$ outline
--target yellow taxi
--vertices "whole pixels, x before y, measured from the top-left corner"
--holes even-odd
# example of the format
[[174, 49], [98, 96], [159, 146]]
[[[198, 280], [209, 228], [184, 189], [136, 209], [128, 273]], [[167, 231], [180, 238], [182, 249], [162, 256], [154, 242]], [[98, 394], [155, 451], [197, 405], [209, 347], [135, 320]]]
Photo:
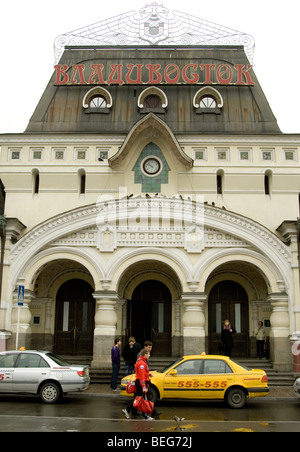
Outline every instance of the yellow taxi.
[[[201, 354], [203, 355], [191, 355], [182, 357], [162, 371], [151, 371], [153, 375], [151, 379], [149, 391], [150, 397], [154, 402], [158, 399], [165, 399], [170, 398], [175, 399], [224, 400], [231, 408], [242, 408], [249, 398], [262, 397], [267, 396], [269, 391], [268, 384], [268, 380], [265, 371], [256, 369], [249, 369], [225, 356]], [[121, 395], [128, 395], [125, 388], [129, 382], [135, 380], [135, 374], [123, 378], [121, 382]]]

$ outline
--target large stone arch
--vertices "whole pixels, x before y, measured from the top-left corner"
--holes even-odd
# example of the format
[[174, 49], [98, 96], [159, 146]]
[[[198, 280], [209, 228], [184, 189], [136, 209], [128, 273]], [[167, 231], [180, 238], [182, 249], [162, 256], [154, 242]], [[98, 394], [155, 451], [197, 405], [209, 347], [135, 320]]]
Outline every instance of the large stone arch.
[[190, 272], [189, 261], [184, 253], [180, 250], [174, 250], [155, 248], [148, 248], [146, 247], [132, 250], [128, 249], [118, 250], [110, 261], [108, 266], [107, 277], [110, 282], [111, 280], [111, 289], [119, 291], [120, 283], [125, 274], [131, 266], [145, 262], [151, 261], [159, 264], [163, 264], [172, 270], [178, 281], [178, 283], [185, 291], [187, 288], [187, 283], [192, 277]]
[[[115, 308], [119, 306], [120, 298], [118, 291], [120, 281], [127, 268], [141, 261], [159, 261], [173, 269], [179, 280], [182, 291], [182, 333], [186, 344], [184, 352], [189, 354], [195, 341], [194, 331], [203, 345], [205, 336], [205, 318], [203, 310], [206, 299], [205, 289], [207, 280], [217, 267], [227, 262], [242, 261], [258, 268], [268, 287], [268, 300], [274, 311], [274, 335], [286, 335], [288, 330], [287, 321], [281, 326], [278, 312], [284, 310], [286, 318], [294, 313], [288, 312], [289, 299], [293, 300], [293, 290], [291, 264], [291, 248], [278, 236], [253, 220], [234, 213], [195, 201], [186, 202], [177, 196], [170, 198], [161, 196], [153, 197], [156, 204], [153, 210], [159, 216], [163, 212], [171, 212], [170, 228], [161, 232], [154, 231], [151, 238], [139, 238], [138, 222], [132, 226], [128, 222], [120, 235], [115, 224], [105, 226], [107, 235], [110, 239], [106, 248], [101, 241], [100, 233], [105, 223], [99, 223], [99, 215], [103, 210], [110, 213], [110, 219], [121, 213], [125, 221], [137, 208], [141, 219], [147, 216], [149, 197], [139, 196], [119, 200], [109, 199], [99, 203], [74, 209], [56, 216], [35, 227], [12, 245], [10, 256], [10, 269], [7, 298], [7, 320], [10, 316], [15, 299], [16, 283], [26, 281], [27, 298], [28, 303], [22, 312], [26, 313], [24, 323], [29, 324], [27, 307], [33, 295], [32, 291], [34, 279], [42, 265], [59, 256], [75, 260], [87, 267], [95, 283], [95, 296], [97, 308], [95, 318], [95, 335], [100, 344], [95, 353], [102, 357], [116, 331], [118, 319]], [[198, 230], [204, 233], [203, 241], [195, 242], [197, 246], [187, 243], [187, 234], [196, 235]], [[172, 228], [178, 213], [183, 223], [173, 232]], [[122, 239], [122, 235], [129, 238], [128, 242]], [[87, 238], [82, 240], [81, 234]], [[186, 217], [188, 222], [184, 223]]]
[[96, 258], [97, 257], [93, 250], [86, 250], [70, 247], [58, 247], [56, 248], [52, 248], [42, 251], [30, 259], [23, 268], [20, 274], [26, 288], [33, 290], [35, 281], [38, 275], [43, 269], [49, 263], [63, 259], [66, 260], [74, 261], [83, 266], [92, 277], [94, 287], [97, 291], [100, 280], [103, 275], [103, 271]]
[[[185, 211], [190, 211], [190, 216], [197, 226], [199, 221], [204, 222], [204, 228], [213, 228], [238, 239], [243, 246], [240, 252], [245, 254], [245, 259], [250, 259], [251, 253], [256, 253], [256, 258], [265, 269], [265, 274], [270, 273], [269, 278], [271, 285], [276, 286], [275, 279], [280, 280], [290, 287], [291, 251], [277, 236], [267, 229], [254, 221], [231, 212], [198, 203], [189, 202], [184, 204]], [[18, 277], [22, 276], [23, 269], [31, 259], [47, 248], [49, 248], [54, 241], [57, 249], [61, 239], [82, 230], [94, 227], [96, 235], [99, 231], [98, 217], [101, 212], [101, 205], [112, 205], [112, 216], [122, 212], [122, 204], [126, 203], [125, 215], [129, 215], [133, 209], [144, 208], [146, 198], [141, 196], [136, 200], [109, 200], [102, 203], [78, 208], [61, 214], [42, 223], [34, 228], [26, 234], [11, 248], [11, 268], [10, 281], [12, 285], [16, 283]], [[190, 252], [198, 252], [200, 256], [197, 263], [187, 266], [189, 251], [182, 239], [175, 248], [164, 236], [158, 248], [152, 247], [154, 253], [178, 255], [175, 260], [179, 261], [184, 258], [184, 270], [187, 280], [200, 281], [200, 276], [205, 264], [204, 253], [219, 253], [220, 244], [216, 243], [216, 247], [209, 243], [204, 242], [203, 247]], [[98, 238], [84, 247], [84, 252], [97, 254], [99, 278], [111, 278], [111, 269], [113, 265], [107, 264], [98, 251], [99, 247]], [[179, 199], [157, 198], [158, 211], [167, 205], [171, 206], [170, 211], [174, 218], [177, 211], [182, 215], [183, 208]], [[108, 231], [114, 236], [113, 247], [105, 251], [114, 251], [114, 257], [124, 246], [123, 242], [119, 250], [115, 227]], [[237, 246], [232, 247], [230, 240], [227, 246], [221, 245], [221, 252], [230, 256], [237, 253]], [[136, 245], [133, 253], [139, 252], [149, 246], [145, 240], [135, 241]], [[81, 246], [81, 242], [69, 240], [68, 243]], [[202, 252], [206, 246], [213, 249]], [[271, 267], [272, 271], [268, 271], [267, 267]], [[184, 234], [184, 224], [181, 232]], [[76, 246], [77, 253], [81, 253]], [[110, 262], [118, 261], [114, 258]], [[67, 247], [72, 250], [72, 245]], [[213, 260], [217, 256], [212, 256]], [[93, 260], [92, 255], [89, 259]], [[200, 214], [198, 219], [198, 210]]]
[[195, 276], [195, 280], [201, 280], [200, 290], [205, 292], [205, 288], [208, 279], [215, 269], [225, 263], [239, 261], [247, 263], [258, 269], [265, 281], [268, 288], [268, 292], [279, 292], [282, 290], [278, 287], [283, 281], [288, 288], [290, 283], [289, 278], [285, 278], [278, 267], [267, 257], [256, 251], [247, 249], [213, 249], [202, 255], [198, 262], [197, 272]]
[[[255, 332], [259, 320], [264, 320], [267, 326], [273, 309], [267, 299], [269, 289], [268, 278], [262, 273], [262, 269], [255, 265], [251, 261], [243, 260], [233, 260], [227, 259], [221, 263], [217, 260], [216, 265], [208, 277], [205, 287], [205, 292], [207, 296], [207, 302], [205, 306], [205, 316], [207, 320], [206, 326], [207, 326], [208, 349], [216, 351], [220, 339], [218, 335], [221, 326], [220, 321], [224, 320], [225, 312], [230, 315], [230, 319], [236, 327], [239, 326], [237, 335], [235, 337], [235, 347], [233, 352], [245, 357], [247, 356], [256, 357], [256, 343]], [[229, 297], [226, 287], [229, 288], [229, 292], [235, 288], [237, 295], [241, 291], [236, 287], [238, 286], [243, 290], [247, 296], [247, 303], [242, 296], [242, 303], [236, 298]], [[217, 301], [215, 289], [222, 286], [224, 292], [219, 292], [219, 298]], [[266, 332], [269, 337], [270, 332], [270, 328], [266, 328]]]
[[135, 288], [141, 283], [150, 279], [159, 281], [165, 284], [171, 292], [173, 301], [180, 298], [182, 291], [181, 284], [177, 274], [171, 266], [164, 263], [159, 260], [145, 259], [130, 265], [123, 273], [119, 279], [118, 290], [119, 296], [126, 299], [130, 299]]
[[[119, 279], [117, 290], [119, 295], [124, 302], [122, 320], [122, 332], [126, 338], [132, 334], [141, 342], [147, 339], [153, 341], [154, 348], [153, 352], [157, 355], [165, 356], [170, 353], [174, 356], [180, 355], [181, 346], [178, 327], [181, 316], [180, 305], [178, 304], [182, 294], [182, 287], [181, 282], [174, 268], [169, 263], [167, 264], [157, 258], [156, 260], [146, 259], [143, 255], [144, 258], [128, 266]], [[142, 298], [136, 296], [140, 291], [144, 294]], [[166, 293], [166, 288], [170, 296], [165, 297], [161, 294]], [[148, 286], [146, 293], [142, 288]], [[141, 336], [142, 330], [145, 337]]]

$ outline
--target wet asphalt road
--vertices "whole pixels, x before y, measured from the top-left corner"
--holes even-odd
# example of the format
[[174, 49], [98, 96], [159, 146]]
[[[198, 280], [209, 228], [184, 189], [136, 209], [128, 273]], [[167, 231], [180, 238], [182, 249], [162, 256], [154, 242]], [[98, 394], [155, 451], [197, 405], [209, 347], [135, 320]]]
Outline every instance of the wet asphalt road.
[[[121, 396], [80, 395], [68, 395], [63, 401], [55, 405], [46, 405], [40, 402], [38, 398], [29, 396], [18, 396], [0, 395], [0, 432], [108, 432], [115, 433], [122, 432], [138, 434], [141, 439], [141, 433], [157, 433], [169, 435], [180, 434], [185, 436], [195, 432], [300, 432], [300, 403], [297, 399], [273, 400], [262, 399], [249, 401], [245, 408], [238, 410], [227, 408], [223, 402], [185, 401], [162, 401], [157, 408], [163, 413], [153, 421], [145, 421], [138, 415], [127, 421], [121, 411], [127, 405], [127, 401]], [[174, 421], [174, 414], [186, 418], [180, 425]], [[109, 436], [105, 435], [105, 441]]]

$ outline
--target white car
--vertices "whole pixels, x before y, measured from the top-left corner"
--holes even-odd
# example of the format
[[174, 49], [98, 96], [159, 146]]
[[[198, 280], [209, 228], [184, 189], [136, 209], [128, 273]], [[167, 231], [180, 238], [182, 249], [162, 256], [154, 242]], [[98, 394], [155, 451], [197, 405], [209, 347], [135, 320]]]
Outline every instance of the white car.
[[297, 378], [294, 383], [293, 388], [296, 396], [300, 398], [300, 378]]
[[75, 392], [87, 390], [90, 382], [89, 371], [89, 367], [85, 365], [71, 365], [57, 355], [47, 351], [41, 351], [27, 350], [25, 351], [8, 351], [0, 353], [0, 393], [20, 393], [37, 394], [44, 403], [53, 403], [57, 402], [59, 398], [69, 392]]

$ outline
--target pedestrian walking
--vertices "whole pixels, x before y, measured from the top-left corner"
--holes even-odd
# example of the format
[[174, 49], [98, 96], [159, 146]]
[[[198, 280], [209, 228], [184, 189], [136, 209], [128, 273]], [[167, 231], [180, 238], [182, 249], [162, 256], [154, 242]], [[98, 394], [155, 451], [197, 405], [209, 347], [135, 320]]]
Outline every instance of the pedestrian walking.
[[[140, 357], [137, 361], [135, 367], [135, 371], [136, 379], [135, 383], [137, 392], [135, 393], [135, 397], [129, 403], [127, 409], [121, 410], [127, 419], [130, 417], [130, 413], [134, 411], [135, 409], [134, 405], [134, 401], [137, 396], [143, 396], [148, 393], [150, 382], [150, 377], [153, 375], [149, 371], [148, 363], [147, 362], [150, 356], [150, 352], [145, 348], [140, 352]], [[153, 420], [149, 413], [142, 412], [144, 419], [149, 420]]]
[[112, 370], [111, 385], [111, 389], [114, 391], [118, 391], [117, 384], [119, 371], [120, 369], [120, 352], [121, 340], [118, 338], [116, 338], [114, 347], [112, 347], [111, 352]]

